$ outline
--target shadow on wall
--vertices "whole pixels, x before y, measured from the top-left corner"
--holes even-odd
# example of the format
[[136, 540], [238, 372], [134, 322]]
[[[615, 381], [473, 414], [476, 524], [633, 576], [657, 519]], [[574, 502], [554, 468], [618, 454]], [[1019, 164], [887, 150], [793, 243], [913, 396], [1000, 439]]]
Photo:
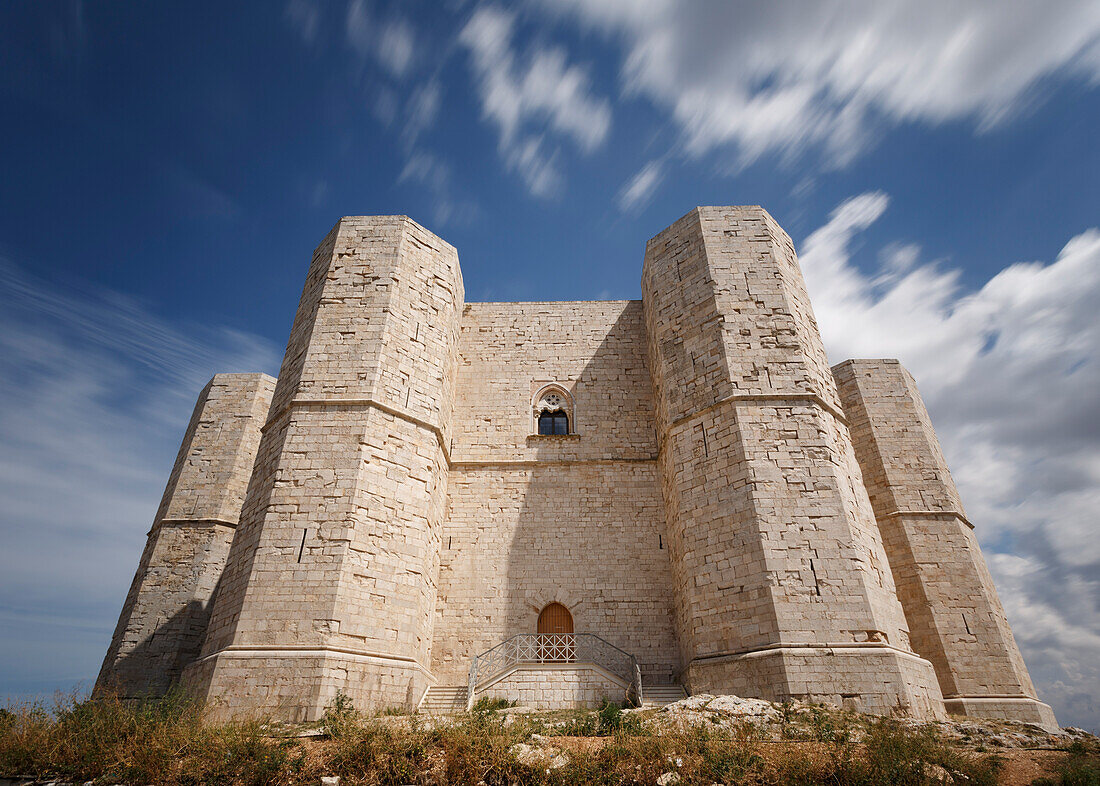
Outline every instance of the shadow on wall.
[[113, 666], [105, 667], [93, 692], [111, 691], [123, 698], [146, 698], [163, 696], [180, 681], [183, 670], [199, 657], [217, 590], [217, 586], [209, 603], [192, 600], [159, 625], [153, 632], [125, 654], [117, 655], [112, 647], [107, 659], [114, 658]]
[[499, 567], [504, 579], [503, 637], [536, 631], [540, 611], [553, 601], [562, 604], [572, 613], [576, 633], [591, 633], [636, 656], [646, 682], [670, 682], [679, 665], [672, 613], [672, 579], [656, 455], [657, 449], [653, 415], [652, 386], [645, 363], [645, 336], [641, 302], [629, 302], [586, 361], [577, 361], [571, 370], [555, 362], [553, 342], [532, 343], [531, 354], [546, 353], [538, 359], [535, 376], [573, 385], [574, 419], [569, 428], [577, 437], [527, 439], [536, 446], [538, 464], [513, 468], [505, 495], [518, 501], [518, 508], [504, 512], [492, 526], [509, 529], [505, 564]]

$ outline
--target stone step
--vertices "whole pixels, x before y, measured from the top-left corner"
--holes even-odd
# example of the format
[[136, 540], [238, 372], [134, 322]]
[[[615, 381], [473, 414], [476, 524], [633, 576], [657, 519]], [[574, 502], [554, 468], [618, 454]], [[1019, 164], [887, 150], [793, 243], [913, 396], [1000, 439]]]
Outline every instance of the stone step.
[[679, 685], [653, 685], [649, 686], [643, 685], [642, 690], [643, 702], [643, 706], [664, 706], [686, 698], [687, 694], [683, 687]]
[[420, 711], [432, 714], [446, 714], [466, 711], [467, 701], [467, 686], [434, 686], [429, 688], [419, 707]]

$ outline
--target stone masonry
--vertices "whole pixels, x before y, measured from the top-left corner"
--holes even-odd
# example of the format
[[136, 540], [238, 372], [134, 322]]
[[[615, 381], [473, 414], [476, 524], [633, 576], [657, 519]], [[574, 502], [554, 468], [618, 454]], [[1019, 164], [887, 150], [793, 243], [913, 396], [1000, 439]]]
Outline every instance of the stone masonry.
[[109, 687], [126, 696], [159, 695], [179, 679], [183, 668], [198, 655], [240, 512], [276, 380], [264, 374], [217, 374], [201, 392], [147, 540], [144, 551], [97, 682], [97, 688]]
[[944, 458], [930, 420], [912, 376], [895, 360], [848, 360], [833, 369], [852, 431], [856, 450], [916, 650], [933, 662], [948, 712], [979, 717], [1012, 718], [1047, 727], [1056, 725], [1051, 707], [1039, 702]]
[[625, 702], [629, 688], [610, 673], [590, 664], [576, 667], [565, 667], [554, 664], [539, 664], [509, 671], [479, 691], [477, 697], [496, 698], [520, 702], [521, 706], [547, 710], [591, 707], [598, 706], [604, 701]]
[[448, 472], [447, 452], [463, 291], [456, 250], [404, 217], [344, 218], [315, 253], [264, 431], [251, 484], [200, 657], [183, 679], [192, 691], [221, 699], [226, 715], [248, 709], [310, 721], [342, 689], [360, 705], [389, 706], [415, 703], [432, 680], [429, 667]]
[[[174, 682], [211, 701], [219, 718], [261, 714], [289, 720], [314, 720], [340, 691], [362, 709], [417, 705], [432, 686], [464, 686], [479, 655], [517, 634], [536, 634], [542, 609], [561, 603], [576, 633], [594, 634], [635, 657], [644, 685], [681, 682], [689, 691], [822, 701], [880, 713], [900, 709], [927, 719], [949, 712], [1057, 725], [1048, 707], [1038, 702], [914, 383], [895, 361], [850, 361], [830, 370], [790, 238], [760, 207], [707, 207], [694, 210], [648, 242], [639, 301], [466, 304], [456, 249], [404, 216], [343, 218], [315, 251], [277, 383], [260, 375], [218, 375], [201, 396], [99, 680], [130, 695], [163, 693]], [[613, 688], [601, 663], [529, 664], [511, 673], [477, 674], [478, 682], [540, 706], [580, 703]], [[568, 418], [568, 433], [540, 433], [540, 416]]]
[[679, 640], [685, 681], [691, 692], [731, 692], [775, 700], [806, 698], [836, 702], [857, 698], [865, 709], [884, 712], [899, 704], [922, 716], [940, 716], [944, 705], [930, 663], [911, 652], [908, 631], [829, 368], [789, 238], [761, 208], [699, 208], [649, 242], [643, 272], [643, 292], [660, 438], [660, 468], [673, 566]]

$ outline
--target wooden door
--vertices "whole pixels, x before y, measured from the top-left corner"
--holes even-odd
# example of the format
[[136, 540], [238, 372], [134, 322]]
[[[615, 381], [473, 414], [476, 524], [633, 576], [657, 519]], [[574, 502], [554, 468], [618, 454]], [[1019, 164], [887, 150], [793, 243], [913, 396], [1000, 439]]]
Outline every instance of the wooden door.
[[538, 618], [537, 629], [539, 636], [539, 660], [544, 661], [570, 661], [574, 660], [573, 619], [567, 608], [556, 602], [550, 604], [543, 609]]
[[545, 607], [539, 615], [537, 633], [542, 634], [570, 634], [574, 633], [572, 616], [566, 607], [556, 602]]

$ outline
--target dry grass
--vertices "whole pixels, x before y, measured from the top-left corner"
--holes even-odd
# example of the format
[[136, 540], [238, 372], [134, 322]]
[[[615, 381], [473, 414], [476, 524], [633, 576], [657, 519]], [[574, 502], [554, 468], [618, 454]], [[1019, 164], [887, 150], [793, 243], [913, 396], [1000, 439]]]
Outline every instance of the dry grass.
[[59, 698], [51, 709], [38, 704], [22, 705], [4, 710], [0, 720], [0, 774], [7, 776], [59, 777], [80, 781], [131, 784], [270, 784], [297, 783], [316, 774], [308, 772], [303, 751], [294, 739], [275, 737], [260, 721], [216, 726], [204, 724], [201, 706], [179, 693], [151, 702], [127, 702], [111, 696], [81, 701], [74, 697]]
[[1088, 748], [1076, 741], [1068, 750], [1070, 756], [1058, 766], [1056, 776], [1048, 778], [1041, 778], [1033, 782], [1034, 786], [1100, 786], [1100, 751]]
[[[420, 717], [361, 716], [346, 702], [335, 703], [322, 722], [327, 737], [318, 743], [284, 735], [259, 722], [218, 725], [205, 724], [201, 707], [179, 695], [152, 702], [134, 704], [109, 697], [93, 700], [64, 700], [49, 711], [39, 706], [19, 706], [0, 715], [0, 776], [58, 777], [80, 782], [132, 784], [317, 784], [321, 775], [341, 775], [345, 784], [649, 784], [674, 772], [682, 784], [827, 784], [860, 786], [878, 784], [934, 784], [950, 775], [955, 782], [979, 786], [996, 783], [997, 759], [970, 754], [943, 741], [931, 730], [914, 730], [888, 719], [865, 722], [865, 735], [859, 744], [850, 741], [844, 720], [832, 725], [824, 715], [814, 740], [770, 744], [759, 739], [750, 725], [736, 732], [702, 728], [655, 726], [609, 706], [600, 711], [527, 716], [487, 710], [456, 717], [446, 722]], [[549, 752], [544, 760], [523, 762], [515, 754], [521, 743]], [[1093, 785], [1094, 781], [1073, 780], [1082, 765], [1062, 783]]]

